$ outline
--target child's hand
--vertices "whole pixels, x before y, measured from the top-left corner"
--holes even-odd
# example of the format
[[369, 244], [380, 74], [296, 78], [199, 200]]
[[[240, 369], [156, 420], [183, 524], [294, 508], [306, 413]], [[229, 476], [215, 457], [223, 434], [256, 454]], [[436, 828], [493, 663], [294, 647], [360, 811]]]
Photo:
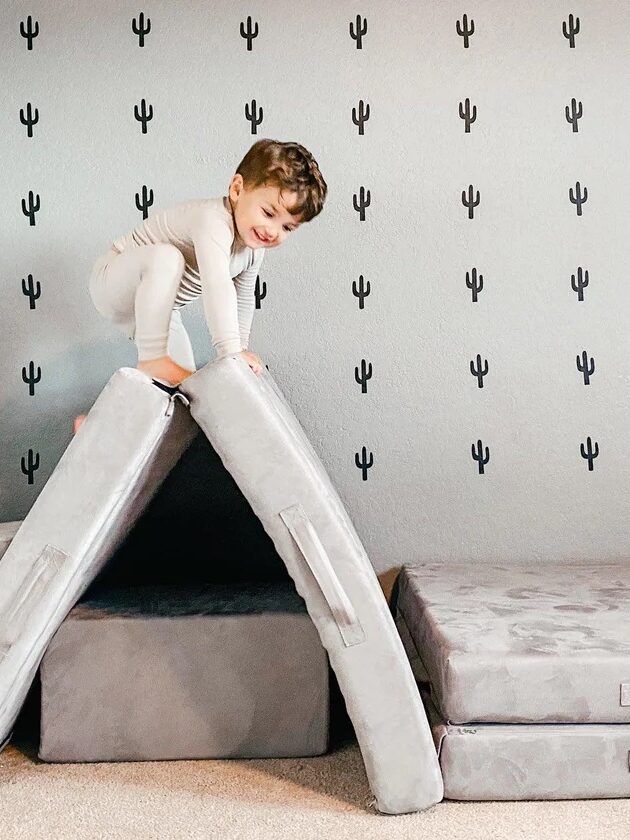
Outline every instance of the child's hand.
[[137, 369], [141, 370], [150, 377], [165, 380], [174, 386], [180, 384], [183, 380], [192, 375], [195, 371], [189, 370], [180, 366], [170, 356], [164, 356], [156, 359], [138, 362]]
[[250, 367], [257, 375], [261, 372], [262, 368], [262, 361], [257, 355], [252, 352], [248, 350], [242, 350], [239, 355], [243, 357], [246, 361]]

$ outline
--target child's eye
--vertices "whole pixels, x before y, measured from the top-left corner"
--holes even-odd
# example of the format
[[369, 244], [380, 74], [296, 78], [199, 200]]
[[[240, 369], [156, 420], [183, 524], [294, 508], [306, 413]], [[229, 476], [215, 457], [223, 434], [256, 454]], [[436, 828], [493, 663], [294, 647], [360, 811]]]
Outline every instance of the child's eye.
[[[263, 210], [267, 217], [272, 217], [273, 214], [269, 212], [264, 208], [263, 209]], [[291, 232], [292, 230], [293, 229], [289, 228], [285, 225], [284, 228], [287, 232]]]

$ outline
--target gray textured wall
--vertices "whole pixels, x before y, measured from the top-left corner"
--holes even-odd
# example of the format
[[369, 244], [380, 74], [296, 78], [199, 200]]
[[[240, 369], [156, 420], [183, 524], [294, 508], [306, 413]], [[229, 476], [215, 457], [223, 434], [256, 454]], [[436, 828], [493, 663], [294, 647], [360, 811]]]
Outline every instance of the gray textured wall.
[[[134, 348], [93, 310], [86, 286], [91, 264], [113, 239], [140, 221], [134, 195], [145, 185], [154, 191], [154, 210], [188, 198], [225, 194], [235, 167], [251, 144], [261, 137], [300, 141], [314, 153], [330, 188], [324, 213], [266, 256], [260, 278], [268, 291], [254, 317], [250, 347], [268, 364], [325, 463], [378, 571], [419, 559], [595, 559], [624, 556], [630, 550], [628, 272], [629, 261], [630, 6], [617, 0], [502, 2], [370, 2], [286, 3], [178, 2], [110, 3], [4, 1], [0, 15], [2, 200], [0, 412], [2, 443], [0, 518], [23, 518], [70, 440], [72, 416], [88, 407], [116, 367], [135, 364]], [[213, 356], [199, 301], [184, 311], [199, 364]], [[144, 135], [133, 111], [144, 97], [155, 113]], [[30, 13], [40, 26], [31, 51], [19, 28]], [[152, 20], [142, 48], [131, 26], [141, 11]], [[30, 190], [41, 200], [34, 227], [21, 210]], [[21, 290], [30, 273], [42, 290], [34, 310]], [[20, 463], [31, 448], [41, 462], [30, 485]], [[42, 377], [31, 396], [21, 371], [33, 360]], [[250, 14], [258, 29], [250, 52], [239, 30]], [[31, 135], [19, 117], [29, 104], [40, 113]], [[480, 197], [471, 217], [461, 198], [470, 184]], [[468, 99], [478, 112], [468, 132], [459, 111]], [[263, 114], [255, 134], [244, 110], [254, 102]], [[362, 308], [352, 290], [361, 278], [371, 286]], [[365, 392], [355, 379], [364, 361], [372, 370]], [[479, 440], [490, 458], [482, 470], [472, 454]], [[355, 462], [364, 448], [373, 462], [365, 477]], [[565, 113], [574, 98], [583, 111], [573, 127]], [[457, 32], [465, 12], [475, 31], [467, 40]], [[362, 131], [353, 121], [361, 102], [370, 109]], [[589, 196], [579, 209], [570, 199], [578, 184]], [[371, 202], [362, 214], [352, 204], [368, 189]], [[483, 275], [483, 289], [475, 296], [465, 281]], [[577, 368], [583, 353], [594, 370], [590, 377]], [[588, 273], [588, 287], [576, 293], [574, 282]], [[368, 31], [356, 41], [357, 13]], [[580, 31], [568, 39], [571, 14]], [[474, 375], [478, 353], [486, 376]], [[584, 458], [589, 440], [598, 457]]]

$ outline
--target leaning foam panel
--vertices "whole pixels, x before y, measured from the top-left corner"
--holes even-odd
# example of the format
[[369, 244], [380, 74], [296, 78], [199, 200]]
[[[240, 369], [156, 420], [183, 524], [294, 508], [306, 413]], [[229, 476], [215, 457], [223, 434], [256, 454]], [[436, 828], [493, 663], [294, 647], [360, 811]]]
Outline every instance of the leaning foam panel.
[[46, 648], [60, 624], [122, 540], [198, 430], [179, 392], [165, 388], [134, 368], [122, 368], [113, 375], [97, 399], [78, 433], [74, 436], [0, 560], [0, 745], [6, 744]]
[[180, 390], [189, 399], [191, 414], [201, 427], [273, 541], [309, 611], [341, 688], [363, 757], [368, 778], [379, 811], [392, 814], [422, 810], [443, 799], [443, 783], [433, 739], [413, 674], [377, 576], [353, 525], [320, 460], [292, 410], [266, 367], [256, 375], [241, 356], [233, 355], [212, 362], [181, 383]]

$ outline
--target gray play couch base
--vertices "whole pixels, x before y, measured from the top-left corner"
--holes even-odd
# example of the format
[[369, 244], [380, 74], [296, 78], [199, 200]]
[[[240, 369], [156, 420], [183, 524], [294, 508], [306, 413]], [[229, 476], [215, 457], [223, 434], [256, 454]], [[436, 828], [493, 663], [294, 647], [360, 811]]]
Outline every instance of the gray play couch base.
[[630, 724], [491, 724], [450, 725], [442, 721], [431, 699], [422, 691], [443, 774], [445, 798], [456, 800], [530, 800], [630, 798], [630, 776], [628, 762], [630, 751]]
[[401, 569], [392, 604], [395, 622], [425, 703], [443, 776], [445, 798], [472, 800], [564, 799], [630, 797], [630, 699], [624, 687], [630, 682], [630, 564], [622, 563], [510, 566], [495, 564], [419, 564]]
[[41, 664], [41, 728], [39, 758], [49, 762], [129, 761], [208, 758], [246, 758], [320, 755], [328, 749], [329, 715], [328, 659], [316, 630], [291, 581], [266, 583], [148, 586], [110, 589], [76, 604], [50, 642]]

